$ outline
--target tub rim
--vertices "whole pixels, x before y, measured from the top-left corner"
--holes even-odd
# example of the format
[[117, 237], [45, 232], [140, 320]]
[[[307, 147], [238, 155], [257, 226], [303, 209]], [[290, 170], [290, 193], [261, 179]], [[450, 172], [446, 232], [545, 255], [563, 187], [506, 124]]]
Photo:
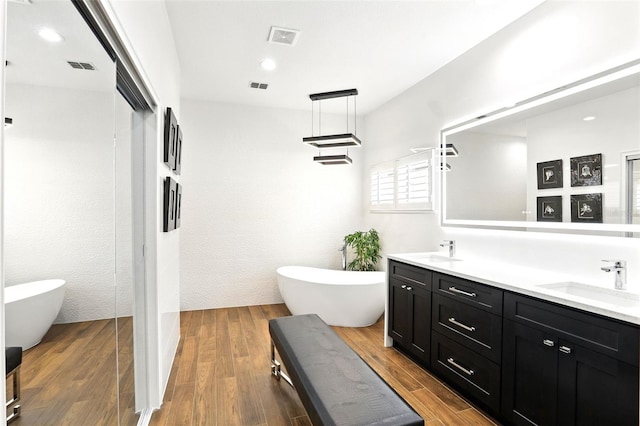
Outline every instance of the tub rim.
[[[351, 285], [355, 286], [368, 285], [377, 285], [384, 284], [385, 280], [385, 271], [350, 271], [331, 269], [294, 265], [280, 266], [276, 271], [278, 276], [309, 283], [324, 285]], [[342, 275], [349, 275], [354, 276], [358, 275], [363, 279], [353, 282], [342, 282], [336, 278]], [[291, 273], [287, 273], [288, 270], [297, 271], [316, 272], [316, 275], [308, 275]]]
[[[7, 286], [4, 287], [4, 301], [5, 305], [14, 302], [53, 291], [65, 285], [66, 281], [62, 279], [57, 278], [53, 279], [49, 279], [33, 281]], [[43, 283], [50, 283], [46, 286], [39, 286], [36, 284], [41, 284]]]

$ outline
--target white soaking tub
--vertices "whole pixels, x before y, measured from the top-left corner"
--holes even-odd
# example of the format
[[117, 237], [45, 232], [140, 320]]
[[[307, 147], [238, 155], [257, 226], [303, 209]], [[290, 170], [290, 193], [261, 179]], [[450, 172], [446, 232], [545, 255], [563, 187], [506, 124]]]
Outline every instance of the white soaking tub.
[[385, 304], [385, 273], [377, 271], [352, 271], [332, 270], [299, 266], [285, 266], [277, 269], [278, 284], [281, 296], [293, 315], [314, 313], [318, 315], [329, 325], [349, 327], [362, 327], [370, 325], [376, 322], [384, 312]]
[[38, 344], [46, 333], [59, 313], [64, 298], [65, 286], [65, 281], [60, 279], [37, 281], [5, 287], [4, 291], [5, 315], [5, 332], [6, 346], [20, 346], [25, 350]]

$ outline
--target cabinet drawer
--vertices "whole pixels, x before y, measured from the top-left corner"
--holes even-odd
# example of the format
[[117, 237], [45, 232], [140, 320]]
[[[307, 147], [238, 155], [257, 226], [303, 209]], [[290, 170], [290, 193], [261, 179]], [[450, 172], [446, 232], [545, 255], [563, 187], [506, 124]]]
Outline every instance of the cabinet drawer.
[[502, 308], [503, 290], [455, 277], [438, 273], [434, 273], [433, 280], [433, 290], [441, 294], [445, 294], [455, 299], [498, 315], [502, 313]]
[[502, 322], [502, 317], [436, 293], [433, 295], [432, 314], [433, 329], [499, 364], [501, 358]]
[[391, 260], [389, 262], [389, 276], [395, 278], [416, 284], [429, 287], [431, 290], [432, 272], [429, 270]]
[[545, 330], [549, 333], [571, 342], [579, 344], [594, 351], [602, 353], [635, 366], [639, 364], [639, 350], [640, 328], [633, 325], [620, 322], [593, 314], [533, 298], [505, 292], [505, 318], [524, 324]]
[[499, 412], [500, 390], [500, 367], [496, 364], [461, 345], [436, 332], [432, 332], [432, 369], [479, 402], [483, 404], [495, 413]]

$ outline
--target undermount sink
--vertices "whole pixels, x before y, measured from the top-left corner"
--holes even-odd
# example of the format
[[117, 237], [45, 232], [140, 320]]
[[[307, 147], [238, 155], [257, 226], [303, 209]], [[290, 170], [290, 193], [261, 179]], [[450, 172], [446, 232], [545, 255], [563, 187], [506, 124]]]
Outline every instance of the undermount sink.
[[417, 253], [406, 256], [419, 261], [434, 262], [443, 262], [462, 261], [459, 258], [449, 257], [445, 255], [441, 255], [430, 253]]
[[561, 282], [541, 285], [540, 288], [544, 288], [550, 291], [587, 299], [591, 301], [618, 307], [636, 307], [640, 308], [640, 295], [633, 293], [629, 293], [623, 290], [610, 289], [574, 282]]

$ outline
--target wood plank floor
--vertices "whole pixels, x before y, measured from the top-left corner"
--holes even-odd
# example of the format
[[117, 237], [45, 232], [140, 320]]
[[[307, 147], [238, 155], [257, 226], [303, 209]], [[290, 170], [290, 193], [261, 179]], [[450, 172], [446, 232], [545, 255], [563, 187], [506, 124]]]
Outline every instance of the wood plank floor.
[[[269, 319], [290, 314], [284, 304], [182, 312], [181, 317], [181, 338], [161, 410], [154, 413], [151, 422], [153, 426], [196, 425], [287, 425], [300, 426], [311, 424], [295, 391], [285, 383], [274, 380], [270, 373], [270, 341], [267, 324]], [[334, 328], [339, 335], [424, 418], [426, 425], [489, 425], [496, 424], [431, 375], [395, 349], [382, 347], [383, 323], [382, 319], [374, 325], [364, 328]]]
[[[133, 368], [132, 345], [132, 321], [130, 317], [116, 319], [53, 325], [40, 344], [24, 352], [21, 370], [21, 415], [11, 425], [117, 425], [119, 416], [121, 425], [136, 425], [138, 416], [133, 413]], [[116, 356], [119, 364], [120, 375], [117, 381]], [[120, 414], [115, 400], [120, 397]], [[116, 349], [116, 325], [118, 329], [118, 344]], [[7, 391], [11, 390], [8, 382]], [[117, 392], [118, 385], [121, 391]]]

